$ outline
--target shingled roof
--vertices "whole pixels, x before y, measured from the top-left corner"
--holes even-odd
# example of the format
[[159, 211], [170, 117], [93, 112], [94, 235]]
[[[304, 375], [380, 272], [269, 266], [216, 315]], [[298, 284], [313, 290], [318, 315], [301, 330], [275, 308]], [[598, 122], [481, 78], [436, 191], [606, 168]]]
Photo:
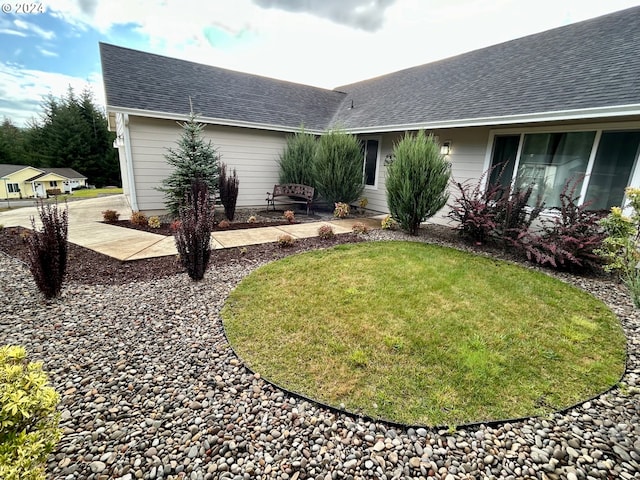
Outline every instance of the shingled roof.
[[297, 129], [303, 124], [310, 130], [325, 130], [346, 94], [338, 92], [224, 69], [101, 43], [100, 48], [104, 83], [108, 110], [129, 109], [169, 114], [186, 115], [190, 112], [189, 97], [193, 101], [194, 112], [205, 119], [217, 119], [224, 123], [250, 124]]
[[640, 105], [640, 6], [521, 38], [428, 64], [337, 88], [349, 93], [334, 120], [347, 128], [356, 130], [377, 127], [420, 125], [495, 124], [508, 121], [510, 116], [516, 116], [633, 105], [638, 113]]
[[510, 41], [453, 57], [337, 88], [333, 91], [242, 73], [104, 44], [100, 46], [108, 111], [129, 110], [184, 115], [189, 112], [189, 97], [193, 99], [194, 110], [207, 119], [217, 119], [224, 123], [251, 124], [265, 128], [297, 129], [302, 123], [310, 130], [322, 130], [337, 124], [351, 131], [380, 131], [410, 128], [434, 128], [447, 126], [488, 125], [555, 119], [585, 118], [612, 115], [638, 114], [640, 107], [640, 6]]

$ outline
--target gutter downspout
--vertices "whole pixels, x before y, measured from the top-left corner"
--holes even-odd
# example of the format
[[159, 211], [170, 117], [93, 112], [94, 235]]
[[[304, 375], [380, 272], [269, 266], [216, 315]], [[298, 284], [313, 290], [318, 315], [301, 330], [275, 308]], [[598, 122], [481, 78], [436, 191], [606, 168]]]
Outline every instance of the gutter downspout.
[[123, 114], [123, 122], [125, 157], [127, 170], [127, 174], [129, 186], [130, 198], [131, 207], [132, 211], [139, 211], [134, 173], [132, 161], [132, 156], [129, 126], [129, 114]]

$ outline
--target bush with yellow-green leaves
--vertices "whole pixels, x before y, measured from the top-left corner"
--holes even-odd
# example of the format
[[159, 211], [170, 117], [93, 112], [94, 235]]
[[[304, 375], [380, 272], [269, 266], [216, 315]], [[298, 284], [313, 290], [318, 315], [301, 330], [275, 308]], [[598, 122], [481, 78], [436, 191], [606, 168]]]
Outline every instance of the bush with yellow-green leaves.
[[0, 477], [4, 480], [40, 480], [45, 478], [45, 463], [48, 455], [53, 449], [62, 435], [58, 427], [59, 417], [55, 410], [60, 398], [53, 388], [47, 385], [48, 379], [40, 362], [29, 362], [26, 358], [26, 352], [23, 347], [9, 345], [0, 347]]

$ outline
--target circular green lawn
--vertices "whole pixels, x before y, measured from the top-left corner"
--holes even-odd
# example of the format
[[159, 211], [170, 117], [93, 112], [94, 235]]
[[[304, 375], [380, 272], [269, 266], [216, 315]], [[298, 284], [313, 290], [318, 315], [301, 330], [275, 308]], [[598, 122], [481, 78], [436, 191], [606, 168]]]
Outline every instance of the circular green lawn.
[[624, 371], [625, 339], [617, 317], [604, 304], [587, 293], [541, 273], [512, 264], [428, 244], [408, 242], [373, 242], [347, 245], [291, 256], [262, 267], [245, 278], [229, 297], [222, 314], [225, 330], [233, 348], [249, 367], [280, 386], [316, 400], [360, 414], [414, 425], [454, 425], [542, 414], [578, 403], [615, 385]]

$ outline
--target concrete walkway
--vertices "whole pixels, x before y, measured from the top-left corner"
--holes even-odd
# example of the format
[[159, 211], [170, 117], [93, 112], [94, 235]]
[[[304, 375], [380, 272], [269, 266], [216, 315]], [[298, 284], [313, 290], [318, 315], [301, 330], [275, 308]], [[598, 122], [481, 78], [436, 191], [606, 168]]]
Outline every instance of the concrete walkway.
[[[122, 261], [126, 261], [167, 256], [177, 254], [174, 238], [146, 232], [102, 223], [102, 212], [108, 209], [117, 211], [122, 219], [130, 218], [131, 210], [123, 194], [68, 203], [69, 223], [68, 241]], [[359, 221], [371, 228], [380, 227], [380, 219], [367, 218], [362, 219], [333, 220], [269, 227], [213, 232], [212, 237], [212, 248], [220, 249], [275, 242], [282, 235], [289, 234], [295, 239], [307, 238], [317, 236], [318, 228], [322, 225], [332, 226], [336, 234], [349, 233], [354, 222]], [[25, 207], [0, 213], [0, 223], [6, 227], [13, 226], [31, 227], [31, 217], [39, 218], [35, 207]]]

